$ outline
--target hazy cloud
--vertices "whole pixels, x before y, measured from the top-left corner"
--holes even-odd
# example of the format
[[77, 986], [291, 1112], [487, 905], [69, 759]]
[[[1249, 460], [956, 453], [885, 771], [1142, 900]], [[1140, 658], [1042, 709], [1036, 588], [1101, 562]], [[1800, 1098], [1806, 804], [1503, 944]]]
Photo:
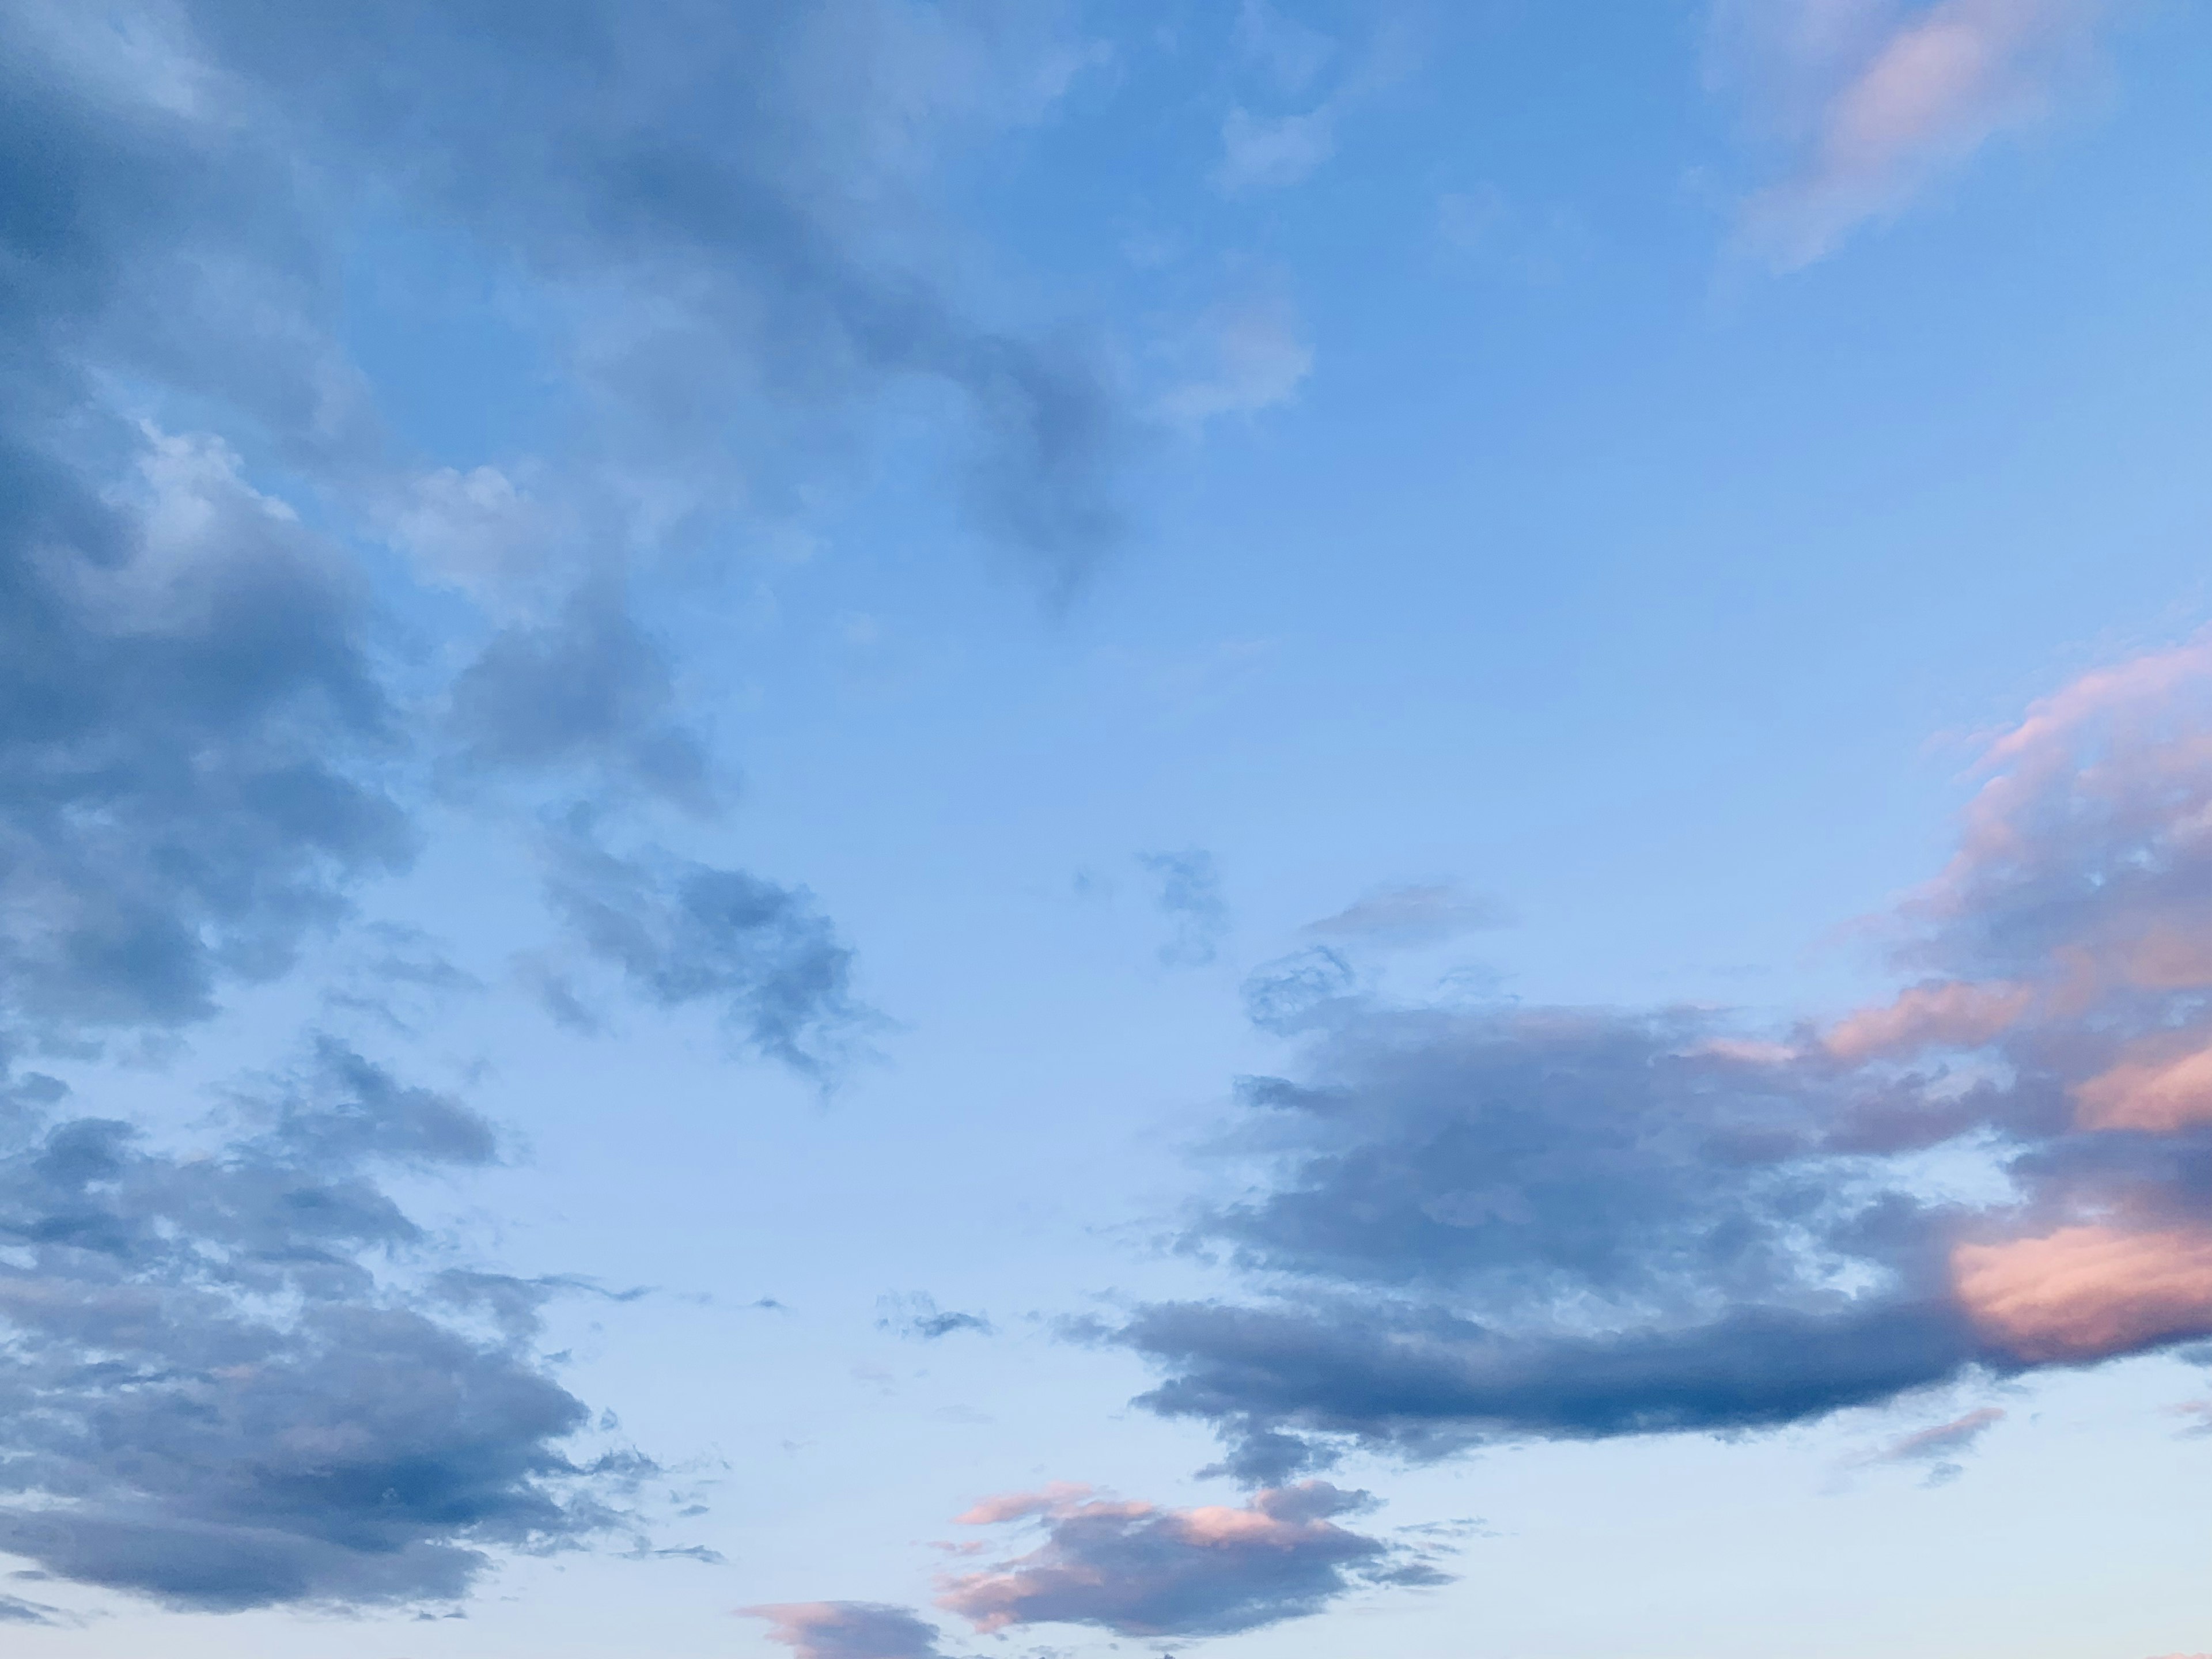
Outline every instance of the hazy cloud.
[[1218, 871], [1211, 854], [1194, 848], [1182, 853], [1139, 854], [1137, 862], [1157, 879], [1155, 905], [1174, 925], [1173, 937], [1159, 950], [1159, 960], [1168, 965], [1201, 966], [1213, 962], [1228, 927], [1228, 908], [1221, 893]]
[[453, 684], [450, 721], [459, 748], [453, 762], [458, 779], [503, 771], [527, 771], [593, 781], [600, 788], [655, 795], [697, 814], [711, 812], [716, 798], [703, 744], [677, 716], [674, 676], [665, 648], [638, 626], [618, 586], [595, 582], [576, 591], [556, 619], [542, 625], [518, 625], [500, 632]]
[[1492, 900], [1470, 894], [1449, 881], [1385, 887], [1371, 890], [1345, 909], [1307, 925], [1306, 933], [1379, 946], [1416, 947], [1442, 943], [1468, 932], [1503, 926], [1510, 919], [1504, 908]]
[[1863, 223], [1895, 213], [1933, 180], [1998, 137], [2044, 118], [2057, 96], [2081, 77], [2092, 61], [2095, 29], [2112, 9], [2105, 0], [1724, 0], [1714, 10], [1713, 39], [1718, 78], [1744, 91], [1764, 128], [1795, 155], [1791, 172], [1746, 204], [1745, 237], [1784, 270], [1823, 258]]
[[1315, 356], [1293, 306], [1281, 296], [1260, 296], [1217, 308], [1206, 317], [1185, 349], [1192, 362], [1192, 374], [1164, 398], [1161, 412], [1172, 422], [1193, 429], [1221, 416], [1253, 414], [1291, 401], [1311, 371]]

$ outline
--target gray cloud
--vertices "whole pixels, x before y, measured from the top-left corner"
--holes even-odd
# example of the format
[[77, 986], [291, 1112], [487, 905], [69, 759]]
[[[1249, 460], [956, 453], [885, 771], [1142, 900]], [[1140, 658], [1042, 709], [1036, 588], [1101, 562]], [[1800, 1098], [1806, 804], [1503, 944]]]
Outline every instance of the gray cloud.
[[477, 1273], [415, 1285], [392, 1273], [427, 1241], [377, 1179], [379, 1167], [428, 1170], [483, 1164], [495, 1153], [490, 1128], [457, 1102], [401, 1083], [343, 1046], [324, 1040], [304, 1070], [236, 1099], [237, 1132], [210, 1152], [163, 1150], [125, 1122], [20, 1108], [8, 1119], [0, 1163], [0, 1316], [9, 1353], [0, 1380], [7, 1455], [0, 1461], [0, 1547], [58, 1577], [216, 1611], [289, 1601], [357, 1606], [455, 1597], [501, 1549], [575, 1546], [615, 1521], [605, 1500], [636, 1463], [579, 1467], [561, 1447], [586, 1425], [585, 1408], [549, 1376], [530, 1347], [545, 1290]]
[[[663, 549], [697, 549], [735, 515], [779, 513], [864, 429], [876, 396], [896, 381], [938, 382], [966, 410], [973, 517], [1063, 594], [1116, 534], [1114, 474], [1127, 426], [1117, 395], [1077, 344], [996, 326], [933, 274], [932, 181], [945, 157], [1048, 110], [1082, 56], [1051, 8], [862, 3], [634, 11], [605, 0], [301, 8], [244, 0], [125, 4], [100, 10], [27, 5], [0, 17], [0, 1016], [52, 1041], [205, 1017], [226, 981], [281, 974], [307, 936], [343, 917], [352, 886], [407, 861], [413, 836], [392, 766], [411, 739], [374, 648], [377, 605], [337, 531], [435, 544], [488, 592], [509, 578], [532, 592]], [[557, 617], [510, 623], [453, 690], [463, 768], [553, 772], [594, 792], [641, 793], [702, 808], [711, 782], [698, 739], [673, 718], [665, 657], [611, 579], [586, 583]], [[503, 474], [434, 467], [385, 425], [377, 388], [350, 354], [346, 257], [370, 218], [396, 217], [447, 259], [514, 283], [524, 386], [485, 386], [487, 402], [526, 391], [561, 462], [530, 474], [558, 500], [521, 502]], [[464, 508], [427, 524], [425, 478]], [[279, 476], [295, 503], [261, 493]]]
[[1360, 1587], [1443, 1583], [1445, 1576], [1400, 1547], [1339, 1525], [1337, 1518], [1372, 1507], [1367, 1496], [1315, 1481], [1256, 1493], [1247, 1506], [1174, 1509], [1094, 1498], [1086, 1488], [1066, 1487], [989, 1499], [961, 1519], [976, 1526], [1033, 1520], [1045, 1531], [1038, 1547], [989, 1569], [949, 1577], [939, 1603], [990, 1632], [1044, 1623], [1089, 1624], [1130, 1637], [1225, 1636], [1310, 1614]]
[[908, 1608], [878, 1603], [829, 1601], [759, 1605], [742, 1609], [746, 1615], [770, 1621], [769, 1639], [791, 1647], [797, 1659], [942, 1659], [936, 1644], [939, 1632]]
[[[558, 349], [618, 426], [605, 448], [623, 468], [689, 483], [679, 496], [711, 512], [779, 483], [773, 456], [825, 447], [815, 427], [896, 379], [935, 381], [957, 393], [970, 421], [970, 497], [980, 524], [1022, 547], [1055, 592], [1075, 581], [1117, 531], [1111, 480], [1124, 424], [1113, 389], [1067, 341], [1024, 337], [974, 316], [928, 270], [929, 173], [938, 155], [983, 134], [1037, 118], [1082, 60], [1052, 8], [889, 4], [680, 6], [647, 18], [605, 0], [484, 0], [447, 9], [392, 3], [325, 11], [244, 0], [202, 0], [191, 15], [212, 57], [349, 187], [399, 188], [415, 209], [563, 294], [582, 323]], [[696, 478], [720, 474], [732, 491], [698, 497]]]
[[49, 320], [0, 298], [0, 327], [12, 345], [0, 374], [9, 408], [0, 417], [0, 978], [8, 1017], [54, 1040], [139, 1024], [173, 1025], [205, 1016], [224, 978], [268, 979], [288, 967], [303, 935], [337, 921], [351, 880], [403, 866], [412, 850], [408, 821], [376, 773], [397, 744], [393, 720], [368, 652], [367, 596], [335, 551], [241, 479], [234, 458], [210, 441], [107, 431], [120, 482], [106, 484], [90, 460], [57, 452], [40, 423], [67, 376], [40, 354]]
[[500, 632], [453, 684], [449, 721], [459, 747], [453, 763], [460, 780], [485, 773], [522, 771], [596, 780], [602, 789], [641, 791], [702, 815], [715, 805], [708, 759], [701, 740], [677, 718], [674, 676], [665, 649], [639, 627], [619, 586], [602, 582], [579, 588], [556, 621], [542, 625], [519, 624]]
[[[548, 841], [548, 900], [587, 956], [618, 969], [628, 988], [662, 1009], [703, 1002], [715, 1007], [734, 1038], [811, 1076], [827, 1076], [851, 1054], [874, 1017], [850, 994], [852, 955], [804, 889], [783, 887], [746, 873], [665, 856], [626, 860], [599, 846], [586, 821], [575, 818]], [[589, 1025], [594, 1018], [568, 981], [556, 975], [543, 988], [551, 1011], [569, 1022]]]
[[1173, 936], [1159, 951], [1159, 959], [1167, 965], [1202, 965], [1214, 962], [1228, 927], [1228, 907], [1221, 894], [1218, 872], [1212, 854], [1200, 848], [1183, 852], [1140, 854], [1136, 862], [1156, 878], [1155, 906], [1173, 923]]
[[13, 1597], [0, 1595], [0, 1625], [7, 1623], [46, 1626], [52, 1626], [63, 1622], [55, 1616], [56, 1609]]
[[1216, 1425], [1244, 1479], [1273, 1482], [1355, 1445], [1426, 1459], [1489, 1439], [1750, 1429], [1798, 1421], [1960, 1376], [2091, 1363], [2212, 1334], [2212, 855], [2197, 826], [2212, 805], [2212, 645], [2203, 641], [2084, 676], [1992, 744], [1955, 859], [1888, 921], [1900, 966], [1921, 976], [1888, 1002], [1754, 1042], [1713, 1012], [1389, 1006], [1358, 992], [1345, 962], [1324, 948], [1276, 964], [1247, 988], [1255, 1019], [1307, 1042], [1302, 1073], [1245, 1082], [1246, 1121], [1225, 1149], [1260, 1163], [1255, 1196], [1200, 1217], [1187, 1243], [1236, 1268], [1258, 1297], [1146, 1306], [1117, 1334], [1167, 1372], [1147, 1404]]

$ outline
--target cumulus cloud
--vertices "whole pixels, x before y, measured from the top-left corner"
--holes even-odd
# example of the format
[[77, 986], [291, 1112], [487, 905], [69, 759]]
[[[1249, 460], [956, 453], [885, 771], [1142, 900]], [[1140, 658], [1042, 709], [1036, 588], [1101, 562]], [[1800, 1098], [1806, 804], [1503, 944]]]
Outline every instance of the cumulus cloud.
[[1342, 910], [1307, 925], [1308, 933], [1373, 945], [1412, 948], [1443, 943], [1468, 932], [1502, 926], [1508, 916], [1496, 902], [1467, 892], [1449, 881], [1385, 887], [1374, 890]]
[[795, 1659], [942, 1659], [936, 1644], [939, 1631], [908, 1608], [883, 1604], [850, 1601], [819, 1601], [757, 1605], [742, 1610], [746, 1615], [770, 1621], [769, 1639], [792, 1648]]
[[[626, 860], [601, 847], [586, 817], [574, 817], [546, 841], [548, 901], [586, 957], [617, 969], [629, 989], [664, 1010], [702, 1003], [714, 1007], [734, 1039], [811, 1076], [826, 1077], [849, 1054], [873, 1018], [850, 993], [853, 954], [803, 888], [785, 887], [745, 872], [662, 854]], [[550, 970], [541, 980], [548, 1006], [563, 1022], [589, 1030], [599, 1023], [569, 976]]]
[[1180, 853], [1139, 854], [1137, 863], [1156, 878], [1155, 907], [1173, 923], [1173, 936], [1159, 950], [1159, 961], [1167, 965], [1198, 966], [1213, 962], [1228, 927], [1228, 907], [1221, 893], [1218, 870], [1211, 854], [1199, 848]]
[[1714, 12], [1715, 46], [1723, 77], [1744, 88], [1771, 134], [1796, 154], [1791, 172], [1746, 204], [1745, 234], [1781, 268], [1795, 268], [1823, 258], [1863, 223], [1895, 213], [1936, 178], [1958, 166], [1998, 136], [2038, 121], [2090, 63], [2096, 28], [2112, 9], [2105, 0], [1946, 0], [1910, 4], [1893, 0], [1726, 0]]
[[238, 1095], [235, 1132], [213, 1148], [161, 1146], [124, 1121], [85, 1116], [20, 1102], [0, 1125], [0, 1320], [8, 1354], [0, 1371], [0, 1419], [10, 1425], [0, 1474], [0, 1548], [57, 1577], [212, 1611], [292, 1601], [356, 1606], [451, 1598], [465, 1591], [498, 1550], [578, 1545], [615, 1521], [606, 1500], [621, 1466], [580, 1467], [562, 1448], [586, 1424], [585, 1407], [550, 1376], [531, 1347], [546, 1288], [484, 1273], [409, 1274], [398, 1268], [422, 1254], [425, 1236], [381, 1183], [380, 1171], [467, 1168], [495, 1156], [491, 1128], [459, 1102], [403, 1083], [343, 1045], [324, 1039], [302, 1070]]
[[986, 1499], [957, 1519], [974, 1527], [1031, 1522], [1044, 1533], [1036, 1548], [984, 1570], [947, 1577], [938, 1604], [968, 1619], [987, 1634], [1046, 1622], [1090, 1625], [1129, 1637], [1200, 1637], [1237, 1633], [1312, 1613], [1360, 1587], [1440, 1583], [1445, 1577], [1406, 1551], [1339, 1524], [1337, 1518], [1371, 1507], [1368, 1495], [1310, 1481], [1256, 1493], [1246, 1505], [1176, 1509], [1097, 1497], [1088, 1487], [1064, 1486]]
[[1247, 1479], [1275, 1481], [1353, 1443], [1426, 1458], [1486, 1438], [1739, 1429], [1797, 1421], [1960, 1375], [2090, 1363], [2212, 1334], [2212, 1098], [2195, 1057], [2212, 1045], [2212, 645], [2203, 640], [2082, 677], [1990, 743], [1956, 857], [1889, 920], [1899, 964], [1918, 977], [1895, 1000], [1769, 1041], [1744, 1042], [1713, 1012], [1389, 1006], [1359, 993], [1329, 953], [1262, 988], [1255, 1013], [1309, 1042], [1305, 1076], [1248, 1080], [1249, 1154], [1265, 1162], [1256, 1195], [1202, 1217], [1191, 1242], [1221, 1252], [1277, 1298], [1146, 1306], [1119, 1334], [1167, 1370], [1149, 1404], [1215, 1424]]

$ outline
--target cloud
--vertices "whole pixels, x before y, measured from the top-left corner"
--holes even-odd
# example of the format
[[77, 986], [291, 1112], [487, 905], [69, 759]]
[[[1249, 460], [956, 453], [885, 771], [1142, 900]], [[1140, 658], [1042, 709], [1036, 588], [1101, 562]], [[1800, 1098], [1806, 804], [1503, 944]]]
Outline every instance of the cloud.
[[1231, 108], [1222, 126], [1223, 155], [1213, 175], [1218, 188], [1232, 194], [1262, 189], [1286, 187], [1304, 181], [1334, 155], [1336, 112], [1333, 106], [1326, 104], [1310, 112], [1268, 118], [1254, 115], [1241, 106]]
[[1383, 947], [1413, 948], [1443, 943], [1466, 933], [1503, 926], [1508, 915], [1495, 902], [1466, 892], [1448, 881], [1387, 887], [1371, 890], [1345, 909], [1307, 925], [1306, 933]]
[[1282, 91], [1294, 94], [1304, 89], [1327, 64], [1337, 48], [1330, 36], [1285, 15], [1263, 0], [1242, 0], [1232, 39], [1241, 58], [1261, 70]]
[[[377, 606], [347, 541], [389, 536], [510, 623], [455, 692], [470, 764], [565, 767], [696, 805], [706, 789], [696, 741], [662, 714], [668, 674], [611, 580], [587, 586], [560, 619], [532, 629], [515, 618], [517, 591], [565, 581], [587, 539], [599, 567], [690, 545], [737, 514], [775, 515], [897, 383], [945, 386], [965, 411], [967, 492], [975, 523], [1018, 548], [1048, 592], [1063, 594], [1119, 533], [1115, 473], [1129, 423], [1115, 389], [1079, 343], [998, 326], [932, 267], [933, 169], [957, 148], [1041, 118], [1086, 59], [1052, 9], [881, 3], [765, 6], [644, 22], [611, 0], [271, 9], [251, 0], [15, 7], [0, 19], [8, 289], [0, 307], [0, 960], [13, 1023], [52, 1041], [205, 1018], [227, 982], [277, 975], [361, 881], [405, 864], [414, 837], [395, 770], [412, 736], [373, 647]], [[484, 398], [525, 392], [565, 450], [537, 467], [439, 466], [386, 426], [378, 387], [347, 349], [359, 295], [352, 253], [372, 208], [507, 293], [526, 364]]]
[[993, 1334], [994, 1327], [985, 1315], [939, 1309], [934, 1298], [923, 1292], [879, 1298], [878, 1328], [915, 1340], [933, 1340], [963, 1331], [984, 1334]]
[[58, 1577], [194, 1608], [223, 1610], [286, 1602], [361, 1606], [457, 1597], [502, 1549], [574, 1547], [611, 1525], [619, 1466], [580, 1467], [562, 1449], [586, 1425], [585, 1407], [552, 1379], [531, 1348], [546, 1289], [481, 1273], [410, 1277], [402, 1267], [423, 1252], [425, 1236], [380, 1182], [379, 1170], [442, 1170], [485, 1164], [495, 1146], [489, 1127], [458, 1102], [406, 1085], [342, 1045], [323, 1039], [301, 1069], [235, 1097], [236, 1131], [213, 1148], [162, 1149], [125, 1122], [18, 1106], [0, 1128], [0, 1318], [9, 1359], [0, 1376], [0, 1417], [12, 1426], [0, 1474], [0, 1548]]
[[2081, 677], [1990, 743], [1955, 857], [1885, 922], [1911, 986], [1894, 1000], [1772, 1039], [1747, 1041], [1715, 1011], [1391, 1006], [1362, 993], [1333, 952], [1299, 957], [1251, 992], [1255, 1018], [1307, 1042], [1303, 1076], [1247, 1080], [1248, 1127], [1228, 1147], [1259, 1164], [1255, 1195], [1200, 1216], [1189, 1243], [1224, 1255], [1261, 1297], [1141, 1307], [1118, 1334], [1166, 1372], [1147, 1404], [1216, 1425], [1241, 1476], [1264, 1482], [1327, 1462], [1347, 1444], [1432, 1458], [1487, 1439], [1751, 1429], [1803, 1420], [1960, 1376], [2091, 1363], [2212, 1334], [2212, 1231], [2203, 1222], [2212, 1141], [2196, 1056], [2212, 1047], [2212, 644], [2203, 639]]
[[1228, 927], [1228, 908], [1221, 894], [1218, 872], [1211, 854], [1194, 849], [1179, 854], [1159, 853], [1139, 855], [1136, 862], [1158, 879], [1155, 906], [1174, 923], [1174, 936], [1159, 949], [1159, 960], [1166, 965], [1202, 966], [1214, 961]]
[[1896, 1462], [1932, 1461], [1969, 1449], [2008, 1413], [2001, 1407], [1984, 1407], [1970, 1412], [1951, 1421], [1908, 1434], [1890, 1443], [1876, 1455], [1876, 1462]]
[[393, 719], [368, 650], [366, 594], [336, 553], [283, 505], [244, 482], [237, 457], [218, 442], [145, 429], [109, 431], [128, 473], [110, 487], [53, 451], [35, 421], [52, 391], [25, 362], [44, 319], [0, 314], [16, 340], [0, 445], [0, 973], [6, 1016], [37, 1036], [54, 1038], [205, 1018], [225, 979], [269, 979], [287, 969], [302, 937], [341, 918], [350, 882], [404, 865], [413, 847], [409, 822], [376, 775], [376, 760], [393, 745]]
[[1194, 429], [1224, 416], [1250, 415], [1290, 402], [1313, 368], [1314, 356], [1294, 307], [1281, 296], [1264, 296], [1217, 308], [1206, 319], [1188, 349], [1199, 365], [1193, 375], [1166, 394], [1161, 411], [1174, 424]]
[[449, 721], [458, 748], [453, 762], [458, 778], [517, 770], [597, 781], [599, 790], [631, 788], [704, 816], [713, 811], [716, 800], [703, 744], [677, 718], [675, 679], [665, 648], [640, 629], [618, 587], [601, 581], [577, 589], [556, 619], [542, 626], [518, 625], [501, 631], [453, 684]]
[[920, 1619], [908, 1608], [883, 1604], [847, 1601], [762, 1604], [743, 1609], [745, 1615], [771, 1621], [769, 1638], [792, 1648], [796, 1659], [940, 1659], [937, 1628]]
[[[657, 1007], [671, 1009], [702, 1003], [714, 1006], [733, 1038], [810, 1076], [826, 1077], [849, 1056], [874, 1018], [850, 993], [853, 954], [804, 889], [781, 886], [746, 873], [659, 854], [631, 860], [610, 853], [595, 840], [588, 817], [573, 817], [547, 839], [547, 901], [586, 957], [617, 968], [626, 986]], [[597, 1022], [568, 976], [553, 971], [541, 985], [550, 1008], [565, 1022], [590, 1030]]]
[[1779, 5], [1729, 0], [1714, 10], [1714, 41], [1723, 78], [1747, 85], [1772, 131], [1796, 153], [1792, 173], [1746, 204], [1744, 235], [1783, 270], [1806, 265], [1830, 253], [1857, 227], [1895, 213], [1930, 183], [2000, 136], [2044, 118], [2057, 96], [2090, 64], [2096, 27], [2112, 9], [2104, 0], [1947, 0], [1905, 5], [1883, 0], [1792, 0]]
[[1065, 1486], [987, 1499], [959, 1518], [963, 1524], [985, 1526], [1030, 1520], [1042, 1527], [1045, 1539], [1036, 1549], [986, 1570], [948, 1577], [938, 1604], [968, 1619], [986, 1633], [1054, 1621], [1090, 1625], [1131, 1637], [1191, 1637], [1232, 1634], [1310, 1614], [1360, 1587], [1443, 1583], [1444, 1576], [1397, 1547], [1340, 1526], [1334, 1518], [1370, 1507], [1367, 1496], [1313, 1481], [1256, 1493], [1247, 1505], [1176, 1509], [1096, 1498], [1088, 1488]]

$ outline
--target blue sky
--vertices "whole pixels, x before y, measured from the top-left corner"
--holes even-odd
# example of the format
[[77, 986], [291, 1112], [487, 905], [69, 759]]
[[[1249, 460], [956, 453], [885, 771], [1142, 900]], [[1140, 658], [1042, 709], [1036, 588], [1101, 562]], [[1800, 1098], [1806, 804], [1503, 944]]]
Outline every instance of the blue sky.
[[2203, 1653], [2199, 1472], [2212, 1404], [2212, 594], [2207, 593], [2212, 16], [2171, 0], [1685, 0], [1640, 6], [973, 3], [0, 3], [0, 1622], [24, 1655], [945, 1659], [1152, 1654], [2174, 1659]]

